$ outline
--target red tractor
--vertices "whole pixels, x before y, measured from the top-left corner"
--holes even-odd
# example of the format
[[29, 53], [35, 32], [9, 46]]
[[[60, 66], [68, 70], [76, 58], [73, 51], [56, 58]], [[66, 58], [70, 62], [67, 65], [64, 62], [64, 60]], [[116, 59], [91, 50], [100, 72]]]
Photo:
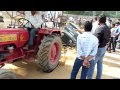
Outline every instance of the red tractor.
[[[1, 67], [4, 66], [5, 63], [10, 63], [14, 61], [14, 60], [21, 59], [25, 59], [32, 56], [37, 57], [38, 63], [41, 69], [45, 72], [50, 72], [54, 70], [57, 66], [58, 65], [61, 54], [61, 48], [62, 44], [61, 39], [61, 33], [59, 29], [51, 28], [40, 28], [37, 33], [35, 38], [34, 39], [34, 50], [28, 50], [24, 49], [29, 39], [29, 32], [26, 28], [22, 27], [27, 23], [31, 23], [29, 21], [24, 18], [19, 18], [21, 19], [16, 20], [14, 24], [8, 26], [8, 28], [2, 29], [0, 29], [0, 65]], [[22, 22], [24, 21], [25, 23]], [[17, 22], [17, 26], [16, 24]], [[29, 59], [28, 60], [29, 62]]]

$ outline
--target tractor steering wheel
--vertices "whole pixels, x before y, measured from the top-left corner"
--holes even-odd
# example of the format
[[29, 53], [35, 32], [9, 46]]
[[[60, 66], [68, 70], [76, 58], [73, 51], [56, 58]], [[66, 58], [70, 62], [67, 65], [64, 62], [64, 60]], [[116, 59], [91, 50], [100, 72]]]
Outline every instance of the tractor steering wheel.
[[17, 20], [18, 24], [21, 26], [25, 27], [25, 24], [26, 26], [29, 22], [33, 28], [33, 26], [32, 23], [28, 20], [24, 18], [21, 18]]

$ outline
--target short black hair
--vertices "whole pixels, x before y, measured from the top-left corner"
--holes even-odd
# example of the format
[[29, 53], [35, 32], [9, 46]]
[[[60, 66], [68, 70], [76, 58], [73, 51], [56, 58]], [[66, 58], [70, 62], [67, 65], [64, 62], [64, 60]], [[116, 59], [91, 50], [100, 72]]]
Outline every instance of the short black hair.
[[109, 21], [110, 22], [112, 22], [111, 18]]
[[117, 20], [120, 21], [120, 18]]
[[119, 22], [114, 23], [120, 25], [120, 22]]
[[115, 23], [112, 23], [112, 26], [115, 27]]
[[91, 31], [92, 27], [92, 23], [90, 21], [86, 21], [84, 25], [84, 30], [87, 31]]
[[95, 16], [94, 20], [95, 19], [97, 22], [98, 16]]
[[102, 13], [99, 17], [99, 22], [102, 23], [106, 23], [106, 16], [103, 14]]

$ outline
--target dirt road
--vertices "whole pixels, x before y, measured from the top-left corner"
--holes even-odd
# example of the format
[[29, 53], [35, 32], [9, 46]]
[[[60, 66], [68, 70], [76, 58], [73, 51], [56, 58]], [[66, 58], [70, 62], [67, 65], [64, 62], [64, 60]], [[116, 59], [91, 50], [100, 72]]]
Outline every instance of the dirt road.
[[[27, 63], [21, 60], [15, 62], [11, 64], [6, 64], [6, 66], [4, 68], [10, 69], [12, 72], [16, 73], [19, 79], [69, 79], [70, 75], [74, 62], [74, 60], [76, 56], [76, 50], [74, 49], [68, 49], [65, 55], [66, 60], [65, 65], [61, 65], [61, 61], [60, 64], [53, 72], [49, 73], [45, 73], [40, 70], [40, 68], [38, 68], [37, 62], [33, 63]], [[119, 54], [120, 56], [120, 52], [118, 49], [117, 52], [107, 53], [106, 54], [104, 58], [103, 71], [103, 77], [101, 78], [106, 79], [120, 78], [120, 59]], [[80, 76], [80, 75], [80, 71], [77, 77], [78, 80]], [[94, 77], [95, 79], [96, 72], [96, 68], [95, 71]], [[61, 59], [63, 59], [62, 57]], [[62, 55], [63, 57], [63, 54]]]

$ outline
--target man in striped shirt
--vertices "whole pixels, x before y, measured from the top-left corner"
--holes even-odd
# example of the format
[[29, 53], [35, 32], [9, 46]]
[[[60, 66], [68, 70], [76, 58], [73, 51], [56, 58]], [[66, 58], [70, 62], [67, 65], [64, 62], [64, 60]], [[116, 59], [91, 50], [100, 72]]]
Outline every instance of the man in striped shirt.
[[81, 79], [86, 79], [87, 73], [90, 66], [91, 68], [94, 64], [94, 58], [97, 52], [98, 46], [98, 41], [97, 37], [94, 36], [91, 32], [92, 27], [92, 23], [88, 21], [86, 21], [84, 27], [85, 31], [81, 36], [80, 34], [77, 38], [77, 56], [72, 70], [71, 75], [71, 79], [75, 79], [78, 72], [81, 66], [82, 66], [81, 78], [80, 76]]

